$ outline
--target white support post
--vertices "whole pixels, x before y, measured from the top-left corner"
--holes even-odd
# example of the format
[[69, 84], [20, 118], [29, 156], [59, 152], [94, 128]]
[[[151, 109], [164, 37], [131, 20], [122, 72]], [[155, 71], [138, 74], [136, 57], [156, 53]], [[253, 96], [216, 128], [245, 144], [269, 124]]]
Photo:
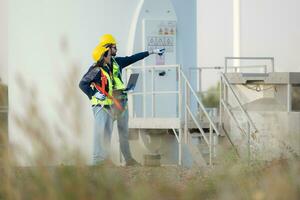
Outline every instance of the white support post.
[[222, 105], [223, 93], [222, 95], [223, 89], [223, 83], [222, 76], [220, 76], [220, 95], [219, 102], [220, 100], [219, 105], [219, 129], [221, 132], [222, 128]]
[[178, 149], [178, 165], [180, 165], [181, 167], [182, 163], [182, 130], [183, 129], [179, 128], [179, 133], [178, 131], [179, 136]]
[[[182, 106], [183, 106], [182, 95], [182, 84], [181, 73], [181, 69], [180, 64], [177, 68], [178, 76], [178, 112], [179, 124], [180, 122], [179, 126], [181, 130], [182, 126], [182, 123], [181, 125], [182, 119], [182, 109], [183, 111]], [[186, 134], [186, 130], [185, 130], [184, 130], [184, 134]], [[186, 122], [185, 120], [184, 128], [185, 129], [185, 126]], [[185, 112], [186, 114], [186, 109]], [[184, 107], [185, 109], [185, 106]]]
[[267, 67], [268, 66], [264, 65], [264, 73], [267, 74]]
[[213, 158], [216, 158], [217, 156], [217, 152], [218, 154], [217, 149], [218, 139], [218, 135], [214, 135], [213, 138], [213, 156], [214, 154]]
[[154, 87], [155, 89], [154, 82], [154, 66], [152, 69], [152, 74], [151, 72], [152, 76], [151, 74], [152, 78], [152, 100], [151, 98], [152, 102], [151, 100], [152, 104], [152, 116], [154, 119], [155, 115], [155, 96]]
[[228, 87], [225, 83], [224, 86], [223, 91], [224, 89], [223, 93], [224, 97], [223, 95], [223, 99], [225, 99], [225, 102], [228, 103], [229, 101]]
[[180, 65], [177, 67], [178, 71], [178, 107], [178, 115], [180, 126], [179, 124], [178, 139], [178, 163], [181, 167], [182, 163], [182, 127], [181, 123], [182, 111], [182, 99], [181, 80], [181, 67]]
[[287, 84], [287, 112], [291, 112], [291, 96], [292, 90], [292, 86], [289, 82], [289, 84]]
[[143, 76], [144, 74], [143, 79], [143, 117], [146, 118], [146, 70], [144, 67], [143, 72]]
[[248, 139], [247, 144], [247, 146], [248, 150], [247, 148], [248, 152], [248, 163], [250, 163], [251, 159], [251, 150], [250, 143], [251, 145], [250, 141], [251, 137], [249, 136], [251, 135], [250, 124], [251, 123], [247, 122], [247, 141]]
[[184, 91], [185, 90], [184, 98], [185, 100], [185, 107], [184, 105], [185, 111], [185, 117], [184, 122], [185, 120], [184, 127], [185, 143], [188, 144], [188, 136], [187, 138], [188, 132], [188, 123], [187, 125], [188, 121], [188, 117], [187, 102], [187, 84], [183, 84], [185, 85]]
[[275, 70], [275, 62], [273, 57], [271, 60], [272, 72], [276, 71]]
[[202, 90], [202, 70], [203, 69], [199, 68], [198, 73], [198, 79], [197, 77], [198, 85], [197, 83], [198, 87], [198, 90], [201, 94]]
[[[187, 106], [186, 111], [187, 113], [187, 108], [191, 109], [190, 106], [190, 89], [187, 82], [186, 83], [186, 108]], [[187, 117], [186, 121], [187, 119], [186, 127], [187, 125], [187, 134], [188, 134], [188, 124], [190, 120], [190, 118], [188, 114], [187, 114], [186, 118]], [[188, 143], [190, 142], [189, 139], [188, 135], [187, 136], [186, 134], [187, 142]]]
[[213, 143], [212, 139], [213, 141], [212, 135], [213, 131], [212, 126], [210, 123], [209, 130], [210, 128], [209, 133], [209, 163], [211, 167], [212, 165], [212, 158], [213, 154], [212, 149], [213, 144], [211, 143]]

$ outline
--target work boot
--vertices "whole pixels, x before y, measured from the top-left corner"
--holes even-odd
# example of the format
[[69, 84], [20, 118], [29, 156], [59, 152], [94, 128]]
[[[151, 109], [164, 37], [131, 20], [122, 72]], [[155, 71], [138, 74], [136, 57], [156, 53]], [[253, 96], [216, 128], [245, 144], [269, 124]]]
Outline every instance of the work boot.
[[126, 166], [143, 166], [135, 160], [136, 159], [131, 158], [130, 160], [126, 161]]

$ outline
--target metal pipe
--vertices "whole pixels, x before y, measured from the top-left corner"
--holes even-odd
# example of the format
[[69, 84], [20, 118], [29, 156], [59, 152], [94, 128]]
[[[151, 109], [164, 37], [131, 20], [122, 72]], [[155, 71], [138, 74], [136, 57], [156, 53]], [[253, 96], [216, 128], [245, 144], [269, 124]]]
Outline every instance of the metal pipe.
[[209, 135], [209, 161], [211, 167], [212, 165], [212, 132], [213, 132], [211, 124], [210, 123], [210, 127], [209, 130], [210, 128]]
[[227, 73], [227, 66], [228, 60], [269, 60], [271, 61], [272, 71], [273, 73], [274, 71], [274, 57], [225, 57], [225, 73]]
[[180, 74], [181, 69], [179, 68], [181, 68], [179, 64], [177, 69], [178, 77], [178, 92], [177, 90], [178, 98], [178, 117], [180, 120], [180, 125], [181, 127], [181, 123], [182, 107], [182, 98], [181, 94], [182, 92], [181, 85], [182, 87], [182, 82]]
[[292, 88], [291, 84], [287, 84], [287, 112], [291, 112], [291, 96]]
[[199, 69], [198, 74], [198, 79], [197, 77], [198, 84], [197, 82], [198, 88], [198, 92], [200, 92], [201, 94], [202, 90], [202, 71], [203, 70]]
[[250, 150], [251, 152], [250, 145], [250, 138], [251, 140], [250, 136], [251, 132], [250, 134], [250, 125], [248, 121], [247, 124], [247, 131], [248, 135], [247, 136], [248, 142], [247, 140], [248, 154], [248, 163], [250, 163], [251, 157], [251, 153]]
[[177, 68], [180, 66], [178, 65], [148, 65], [146, 66], [133, 66], [126, 68], [129, 69], [147, 69], [158, 68], [162, 69], [160, 68]]
[[267, 67], [268, 66], [264, 65], [264, 71], [265, 75], [267, 72]]
[[143, 77], [143, 115], [145, 119], [146, 117], [146, 70], [144, 67], [143, 72], [144, 76]]
[[243, 60], [274, 60], [274, 57], [224, 57], [227, 59], [231, 59], [232, 60], [236, 59]]
[[173, 127], [172, 129], [173, 131], [178, 143], [179, 143], [180, 139], [179, 138], [177, 135], [176, 131]]
[[[187, 83], [186, 86], [186, 93], [184, 94], [186, 94], [185, 98], [187, 107], [190, 108], [191, 104], [190, 90], [187, 86]], [[189, 115], [187, 115], [187, 124], [190, 120]]]
[[220, 76], [220, 91], [219, 106], [219, 130], [222, 130], [222, 102], [221, 102], [223, 99], [223, 94], [222, 96], [223, 88], [223, 83], [222, 76]]
[[[188, 129], [188, 124], [187, 126], [188, 120], [188, 115], [187, 111], [188, 113], [187, 106], [185, 106], [185, 117], [184, 121], [185, 119], [184, 130], [185, 138], [185, 142], [188, 143], [187, 139]], [[187, 84], [183, 84], [185, 85], [185, 90], [184, 88], [185, 92], [185, 101], [187, 98], [186, 99], [187, 95]], [[186, 105], [186, 102], [185, 103]]]
[[160, 94], [179, 94], [179, 92], [177, 91], [155, 91], [153, 92], [131, 92], [128, 94], [133, 95], [142, 95], [147, 94], [145, 95]]
[[275, 63], [274, 58], [273, 56], [271, 60], [272, 66], [272, 72], [276, 71], [275, 70]]
[[182, 165], [182, 130], [180, 127], [179, 132], [179, 151], [178, 154], [179, 152], [178, 164], [181, 165]]
[[178, 131], [179, 137], [179, 144], [178, 149], [179, 147], [178, 154], [179, 154], [178, 157], [178, 164], [181, 165], [182, 165], [182, 132], [181, 121], [182, 109], [182, 105], [181, 88], [181, 78], [180, 73], [181, 69], [180, 65], [177, 66], [178, 78], [178, 118], [180, 119], [179, 122], [180, 123], [179, 128], [179, 133]]
[[155, 110], [154, 105], [155, 107], [154, 98], [155, 94], [154, 93], [154, 68], [152, 68], [152, 74], [151, 72], [152, 78], [152, 96], [151, 94], [152, 100], [152, 117], [156, 116], [155, 115]]

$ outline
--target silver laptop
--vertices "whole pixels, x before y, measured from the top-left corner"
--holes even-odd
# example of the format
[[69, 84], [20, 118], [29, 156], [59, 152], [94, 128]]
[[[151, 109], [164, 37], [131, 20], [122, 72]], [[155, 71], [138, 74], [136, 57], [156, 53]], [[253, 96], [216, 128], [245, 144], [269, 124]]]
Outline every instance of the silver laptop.
[[136, 86], [137, 81], [138, 79], [139, 73], [132, 73], [129, 78], [127, 85], [127, 86], [124, 91], [124, 92], [128, 92], [133, 91]]

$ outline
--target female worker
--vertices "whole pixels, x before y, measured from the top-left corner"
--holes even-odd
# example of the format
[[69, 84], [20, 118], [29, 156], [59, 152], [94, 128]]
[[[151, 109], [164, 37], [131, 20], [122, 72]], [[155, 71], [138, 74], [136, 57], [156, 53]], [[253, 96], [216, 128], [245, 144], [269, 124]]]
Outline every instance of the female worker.
[[113, 120], [110, 113], [111, 107], [114, 103], [114, 100], [112, 96], [113, 85], [111, 68], [110, 66], [111, 58], [111, 54], [110, 49], [99, 45], [93, 50], [93, 58], [96, 62], [90, 67], [88, 71], [83, 77], [80, 82], [79, 86], [84, 93], [88, 96], [91, 102], [94, 116], [94, 133], [93, 156], [93, 164], [95, 165], [103, 163], [103, 161], [108, 160], [112, 130]]

